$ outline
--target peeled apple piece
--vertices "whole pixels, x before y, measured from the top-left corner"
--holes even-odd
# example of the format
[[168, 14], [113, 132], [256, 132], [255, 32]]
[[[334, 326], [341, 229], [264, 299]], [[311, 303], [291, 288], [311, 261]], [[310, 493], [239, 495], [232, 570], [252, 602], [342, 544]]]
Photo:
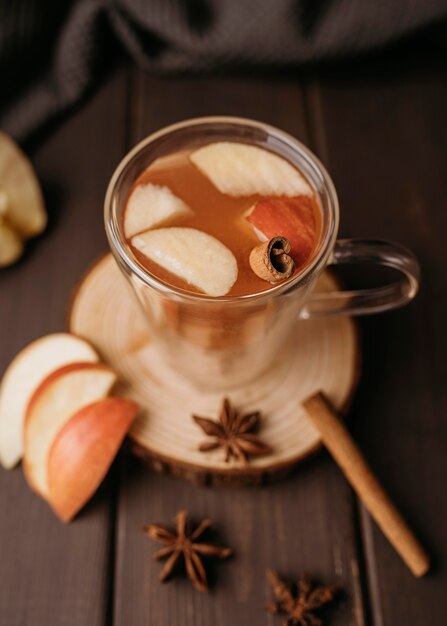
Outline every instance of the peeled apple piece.
[[5, 134], [0, 131], [0, 211], [7, 221], [10, 228], [14, 230], [23, 240], [37, 235], [43, 231], [46, 225], [47, 221], [43, 198], [37, 177], [29, 160], [15, 142]]
[[283, 196], [312, 195], [312, 190], [300, 172], [284, 159], [269, 151], [255, 146], [233, 142], [217, 142], [204, 146], [191, 153], [190, 160], [204, 175], [208, 177], [214, 186], [222, 193], [237, 197], [256, 194], [270, 196]]
[[236, 281], [238, 273], [237, 261], [233, 254], [227, 247], [214, 237], [204, 232], [193, 228], [181, 227], [171, 227], [148, 231], [136, 236], [131, 241], [132, 245], [148, 258], [161, 267], [184, 280], [210, 296], [217, 297], [226, 295]]
[[13, 264], [19, 259], [23, 252], [23, 243], [21, 239], [12, 228], [10, 228], [7, 224], [0, 221], [0, 267], [4, 267]]
[[130, 237], [159, 225], [168, 220], [193, 213], [186, 203], [181, 199], [174, 195], [168, 187], [149, 183], [147, 184], [139, 185], [134, 188], [129, 198], [124, 219], [124, 231], [126, 237]]

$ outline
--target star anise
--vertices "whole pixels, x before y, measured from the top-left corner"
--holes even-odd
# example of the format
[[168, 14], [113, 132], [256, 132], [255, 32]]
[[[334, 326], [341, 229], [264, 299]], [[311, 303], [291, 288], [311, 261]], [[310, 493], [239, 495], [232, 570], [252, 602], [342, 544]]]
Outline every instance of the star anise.
[[253, 432], [259, 425], [261, 413], [257, 411], [243, 414], [239, 414], [229, 399], [224, 397], [221, 408], [218, 422], [211, 419], [193, 415], [193, 419], [212, 440], [203, 442], [199, 447], [200, 451], [204, 452], [223, 447], [225, 454], [225, 463], [233, 457], [242, 463], [247, 464], [249, 457], [266, 455], [272, 452], [272, 448], [266, 444]]
[[314, 612], [326, 604], [332, 601], [339, 590], [334, 586], [316, 586], [312, 585], [308, 578], [304, 577], [298, 580], [296, 587], [297, 593], [294, 593], [292, 585], [282, 580], [274, 570], [267, 570], [266, 574], [268, 580], [271, 585], [276, 600], [266, 606], [267, 611], [274, 614], [282, 614], [286, 616], [283, 622], [283, 626], [322, 626], [322, 621], [314, 615]]
[[211, 523], [209, 519], [204, 520], [193, 530], [188, 528], [187, 519], [188, 515], [186, 511], [179, 511], [175, 517], [175, 532], [161, 525], [151, 524], [146, 526], [142, 529], [150, 537], [165, 546], [155, 553], [154, 558], [158, 560], [168, 558], [159, 576], [161, 582], [167, 581], [172, 574], [180, 558], [183, 557], [185, 569], [195, 588], [201, 591], [206, 591], [208, 587], [206, 573], [201, 557], [214, 557], [222, 559], [229, 557], [233, 552], [230, 548], [197, 542], [198, 538], [210, 527]]

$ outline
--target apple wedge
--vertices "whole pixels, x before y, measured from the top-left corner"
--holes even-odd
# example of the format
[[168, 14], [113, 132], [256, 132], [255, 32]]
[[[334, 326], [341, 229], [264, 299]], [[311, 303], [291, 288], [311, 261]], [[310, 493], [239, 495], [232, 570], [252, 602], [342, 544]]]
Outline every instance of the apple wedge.
[[19, 259], [23, 252], [24, 245], [21, 239], [12, 228], [11, 228], [0, 218], [0, 267], [5, 267], [14, 263]]
[[226, 295], [236, 281], [238, 273], [237, 261], [233, 254], [227, 247], [214, 237], [204, 232], [193, 228], [179, 227], [170, 227], [145, 232], [132, 238], [131, 242], [133, 246], [148, 258], [166, 270], [179, 277], [208, 295], [215, 297]]
[[30, 400], [26, 414], [24, 429], [24, 470], [27, 481], [34, 490], [46, 499], [48, 495], [47, 468], [48, 452], [57, 434], [70, 418], [75, 413], [84, 406], [104, 398], [110, 391], [117, 379], [115, 372], [105, 365], [97, 363], [73, 363], [57, 370], [48, 376], [39, 386]]
[[65, 522], [70, 521], [92, 496], [104, 478], [116, 454], [138, 411], [138, 405], [131, 401], [116, 397], [103, 399], [83, 407], [69, 419], [57, 434], [49, 450], [47, 460], [48, 499], [50, 505], [59, 518]]
[[291, 198], [270, 198], [257, 202], [250, 210], [246, 216], [247, 220], [257, 232], [267, 239], [280, 236], [287, 238], [291, 246], [290, 255], [298, 266], [302, 264], [309, 258], [315, 244], [317, 227], [312, 199], [304, 195]]
[[1, 213], [6, 216], [9, 225], [21, 238], [25, 239], [35, 236], [43, 231], [46, 225], [47, 221], [43, 198], [38, 180], [31, 163], [16, 143], [4, 133], [0, 132], [0, 171]]
[[23, 426], [27, 405], [34, 392], [43, 380], [52, 372], [65, 365], [75, 362], [97, 362], [99, 358], [93, 348], [85, 341], [78, 337], [65, 333], [55, 333], [40, 338], [30, 344], [20, 351], [9, 365], [1, 381], [0, 388], [0, 462], [5, 468], [10, 469], [21, 459], [23, 450]]
[[209, 144], [194, 151], [189, 157], [192, 162], [212, 183], [220, 192], [235, 197], [252, 195], [283, 196], [312, 195], [312, 190], [303, 176], [287, 161], [281, 157], [267, 150], [256, 146], [233, 142], [217, 142]]
[[168, 187], [148, 183], [134, 188], [129, 198], [124, 218], [124, 228], [125, 236], [129, 238], [139, 233], [155, 227], [170, 219], [192, 214], [192, 211], [185, 202], [173, 194]]

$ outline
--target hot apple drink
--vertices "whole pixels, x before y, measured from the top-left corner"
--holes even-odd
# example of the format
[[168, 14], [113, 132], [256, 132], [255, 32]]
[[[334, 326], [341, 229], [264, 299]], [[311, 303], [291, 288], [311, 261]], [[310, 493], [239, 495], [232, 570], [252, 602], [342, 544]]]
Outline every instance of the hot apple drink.
[[290, 280], [308, 264], [314, 253], [321, 230], [321, 214], [317, 199], [307, 179], [290, 162], [263, 148], [236, 142], [216, 142], [188, 151], [183, 151], [157, 159], [138, 177], [131, 188], [123, 215], [123, 230], [127, 241], [139, 261], [151, 275], [166, 284], [181, 290], [210, 297], [241, 296], [263, 292], [281, 282]]

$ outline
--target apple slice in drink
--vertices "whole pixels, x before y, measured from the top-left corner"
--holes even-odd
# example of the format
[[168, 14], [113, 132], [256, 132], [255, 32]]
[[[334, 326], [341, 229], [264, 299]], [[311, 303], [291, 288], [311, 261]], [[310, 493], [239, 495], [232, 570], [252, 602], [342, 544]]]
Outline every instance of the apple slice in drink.
[[251, 224], [258, 234], [263, 235], [267, 240], [277, 236], [283, 236], [289, 240], [291, 247], [290, 255], [299, 266], [309, 258], [314, 246], [317, 228], [314, 210], [312, 204], [313, 200], [305, 195], [291, 198], [269, 198], [258, 202], [251, 208], [246, 216], [247, 221]]
[[74, 413], [83, 407], [106, 396], [110, 391], [117, 379], [115, 372], [105, 365], [97, 363], [73, 363], [57, 370], [48, 376], [36, 390], [29, 403], [25, 418], [24, 433], [24, 470], [27, 481], [34, 490], [45, 498], [48, 496], [47, 463], [48, 452], [57, 434]]
[[194, 286], [209, 296], [217, 297], [226, 295], [236, 281], [238, 273], [237, 261], [232, 252], [216, 238], [204, 232], [193, 228], [181, 227], [170, 227], [145, 232], [132, 238], [131, 242], [133, 246], [148, 258], [161, 267]]
[[133, 190], [129, 198], [124, 218], [124, 228], [125, 236], [129, 238], [139, 233], [155, 227], [170, 219], [188, 215], [193, 212], [184, 201], [173, 194], [168, 187], [149, 183], [136, 186]]
[[97, 401], [82, 408], [69, 419], [57, 434], [49, 450], [47, 460], [48, 500], [50, 505], [61, 520], [66, 522], [73, 518], [92, 496], [104, 478], [117, 453], [122, 442], [136, 416], [139, 407], [135, 403], [125, 399], [114, 397]]
[[23, 450], [23, 426], [26, 409], [29, 401], [35, 390], [50, 373], [65, 365], [75, 362], [97, 362], [99, 358], [95, 351], [86, 341], [67, 333], [56, 333], [42, 337], [31, 343], [19, 352], [10, 364], [3, 376], [0, 386], [0, 462], [5, 468], [10, 469], [21, 459]]
[[192, 162], [212, 183], [222, 193], [237, 197], [257, 194], [267, 196], [283, 196], [312, 195], [312, 190], [303, 176], [286, 160], [270, 151], [256, 146], [233, 142], [217, 142], [209, 144], [194, 151], [189, 157]]

